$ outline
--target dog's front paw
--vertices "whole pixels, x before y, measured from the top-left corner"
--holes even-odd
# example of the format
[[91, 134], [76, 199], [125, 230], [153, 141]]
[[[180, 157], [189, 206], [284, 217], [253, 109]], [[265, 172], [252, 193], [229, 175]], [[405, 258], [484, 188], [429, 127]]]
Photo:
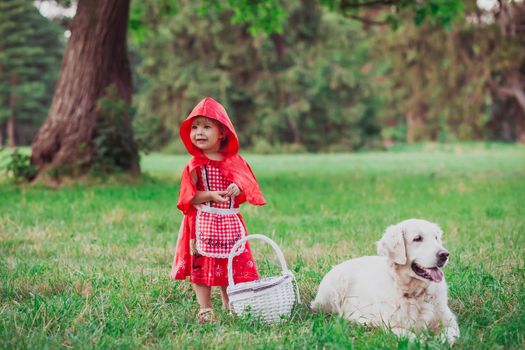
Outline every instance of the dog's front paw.
[[439, 339], [443, 344], [447, 343], [451, 346], [452, 346], [456, 343], [459, 338], [459, 330], [456, 328], [452, 327], [448, 327], [439, 335]]
[[410, 340], [411, 341], [413, 341], [417, 339], [417, 335], [413, 332], [404, 328], [398, 327], [394, 327], [396, 328], [391, 328], [391, 331], [399, 337], [404, 337]]
[[451, 346], [459, 339], [460, 333], [458, 328], [456, 327], [452, 327], [452, 326], [446, 328], [446, 339]]

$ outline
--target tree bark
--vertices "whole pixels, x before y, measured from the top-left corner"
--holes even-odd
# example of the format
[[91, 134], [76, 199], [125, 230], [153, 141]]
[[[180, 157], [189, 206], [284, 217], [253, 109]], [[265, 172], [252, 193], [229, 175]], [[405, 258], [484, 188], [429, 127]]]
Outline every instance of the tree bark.
[[417, 113], [411, 110], [410, 110], [405, 113], [406, 130], [406, 141], [408, 144], [412, 144], [416, 142], [419, 135], [418, 134], [418, 130], [422, 124], [420, 119], [418, 118]]
[[[9, 112], [9, 116], [7, 120], [6, 126], [6, 130], [7, 146], [10, 147], [16, 147], [16, 138], [15, 134], [16, 130], [15, 125], [15, 109], [17, 104], [20, 99], [19, 97], [11, 93], [8, 100]], [[14, 91], [19, 82], [18, 74], [12, 74], [10, 78], [11, 86]]]
[[[59, 169], [65, 167], [78, 169], [73, 175], [77, 177], [91, 168], [95, 147], [92, 142], [100, 116], [97, 106], [97, 100], [104, 95], [105, 89], [112, 84], [116, 87], [118, 97], [129, 104], [131, 100], [132, 81], [127, 52], [127, 28], [130, 0], [80, 0], [71, 28], [72, 33], [64, 53], [61, 73], [47, 118], [38, 133], [32, 145], [32, 163], [39, 168], [38, 177], [52, 169]], [[129, 150], [132, 160], [125, 170], [134, 175], [139, 174], [138, 154], [136, 146]], [[125, 116], [124, 122], [132, 135], [129, 117]]]
[[[525, 63], [522, 61], [515, 64], [513, 69], [507, 71], [502, 83], [498, 84], [489, 77], [487, 83], [494, 93], [500, 98], [511, 98], [517, 107], [515, 120], [516, 142], [525, 144], [525, 78], [522, 72], [522, 68]], [[520, 38], [522, 43], [525, 32], [525, 4], [521, 3], [510, 3], [505, 1], [499, 0], [499, 9], [497, 16], [500, 32], [503, 38]]]
[[280, 34], [274, 33], [270, 35], [270, 37], [274, 45], [274, 48], [276, 55], [277, 60], [280, 61], [282, 60], [287, 47], [283, 36], [282, 34]]
[[12, 116], [10, 116], [7, 121], [7, 146], [12, 147], [16, 147], [16, 143], [15, 130], [16, 132], [15, 123], [15, 118]]

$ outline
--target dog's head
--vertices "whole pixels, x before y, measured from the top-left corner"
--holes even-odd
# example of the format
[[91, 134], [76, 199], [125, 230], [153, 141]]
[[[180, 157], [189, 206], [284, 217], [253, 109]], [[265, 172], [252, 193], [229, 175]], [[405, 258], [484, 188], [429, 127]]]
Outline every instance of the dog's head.
[[449, 254], [447, 250], [443, 247], [441, 239], [442, 231], [439, 226], [426, 220], [414, 219], [409, 219], [387, 228], [382, 238], [377, 243], [377, 249], [378, 255], [385, 256], [396, 264], [410, 266], [412, 275], [417, 278], [436, 282], [440, 282], [443, 278], [443, 273], [440, 269], [447, 263]]

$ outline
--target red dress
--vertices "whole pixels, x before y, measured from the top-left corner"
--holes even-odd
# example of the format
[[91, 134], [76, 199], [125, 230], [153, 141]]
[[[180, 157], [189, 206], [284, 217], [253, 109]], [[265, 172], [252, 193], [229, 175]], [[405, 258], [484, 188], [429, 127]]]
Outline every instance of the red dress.
[[[228, 286], [227, 256], [231, 248], [236, 241], [246, 234], [246, 228], [240, 213], [234, 213], [239, 207], [237, 198], [233, 197], [229, 202], [223, 203], [206, 202], [200, 206], [203, 210], [195, 211], [185, 216], [177, 243], [177, 249], [170, 276], [177, 280], [182, 280], [189, 276], [191, 283], [212, 286]], [[208, 190], [213, 191], [225, 190], [231, 183], [221, 173], [213, 160], [207, 165], [203, 165], [196, 169], [198, 178], [197, 185], [197, 190], [202, 191]], [[248, 243], [244, 247], [233, 259], [233, 276], [235, 284], [260, 279]], [[231, 215], [220, 215], [206, 211], [211, 208], [231, 210]]]
[[[233, 244], [246, 234], [246, 228], [238, 208], [241, 203], [248, 202], [253, 205], [264, 205], [266, 202], [255, 177], [247, 162], [238, 154], [239, 144], [238, 138], [232, 123], [223, 106], [212, 98], [208, 97], [200, 101], [180, 127], [180, 137], [189, 153], [193, 156], [189, 161], [182, 174], [180, 190], [177, 206], [185, 215], [179, 231], [176, 252], [170, 275], [172, 279], [183, 280], [189, 276], [192, 283], [213, 286], [228, 286], [227, 256]], [[211, 161], [192, 142], [190, 136], [192, 119], [201, 116], [214, 120], [222, 125], [224, 134], [221, 150], [224, 159], [220, 161]], [[238, 251], [233, 259], [233, 277], [235, 283], [253, 281], [259, 278], [248, 243]], [[210, 191], [225, 190], [233, 181], [243, 192], [231, 202], [220, 204], [209, 202], [195, 206], [191, 203], [197, 191]], [[197, 176], [197, 184], [191, 179], [194, 172]]]

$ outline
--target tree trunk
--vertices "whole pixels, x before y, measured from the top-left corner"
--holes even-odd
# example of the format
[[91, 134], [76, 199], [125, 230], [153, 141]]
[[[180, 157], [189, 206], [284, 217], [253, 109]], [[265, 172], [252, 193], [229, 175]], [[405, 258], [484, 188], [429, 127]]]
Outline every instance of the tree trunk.
[[10, 116], [7, 121], [7, 146], [12, 147], [16, 147], [16, 143], [15, 130], [16, 132], [15, 123], [15, 118], [12, 116]]
[[416, 138], [416, 133], [415, 129], [417, 124], [418, 124], [414, 115], [414, 112], [410, 111], [408, 111], [405, 116], [406, 128], [406, 141], [408, 144], [412, 144], [415, 142]]
[[[32, 163], [39, 168], [38, 178], [50, 170], [69, 169], [77, 169], [68, 175], [78, 176], [90, 169], [96, 149], [92, 141], [96, 133], [97, 123], [101, 120], [96, 101], [104, 95], [105, 89], [111, 85], [116, 87], [118, 97], [128, 104], [131, 102], [131, 75], [127, 53], [127, 27], [130, 0], [80, 0], [71, 28], [72, 33], [64, 53], [61, 74], [57, 85], [48, 116], [38, 133], [32, 145]], [[134, 175], [139, 174], [138, 153], [136, 147], [131, 147], [128, 151], [131, 161], [124, 170]], [[126, 115], [124, 119], [125, 126], [132, 136], [130, 118]]]
[[[509, 70], [506, 74], [503, 84], [499, 85], [489, 77], [488, 82], [489, 88], [500, 98], [511, 98], [516, 106], [515, 128], [516, 140], [519, 143], [525, 143], [525, 77], [521, 69], [525, 63], [523, 60], [514, 64], [514, 68]], [[521, 39], [521, 43], [525, 33], [525, 4], [517, 2], [508, 2], [499, 0], [499, 10], [497, 17], [501, 35], [505, 38], [512, 38], [508, 40]]]
[[[293, 137], [293, 141], [296, 145], [301, 143], [301, 135], [297, 121], [294, 117], [288, 115], [288, 119], [289, 125], [291, 129]], [[288, 105], [290, 105], [294, 102], [292, 97], [288, 95]]]
[[285, 51], [286, 51], [286, 44], [284, 38], [282, 34], [280, 34], [274, 33], [270, 35], [270, 37], [273, 42], [277, 60], [280, 61], [283, 59]]
[[[12, 93], [8, 97], [9, 114], [6, 125], [6, 129], [7, 147], [16, 147], [16, 138], [15, 134], [16, 130], [15, 125], [15, 109], [18, 102], [20, 98]], [[12, 91], [14, 91], [19, 82], [19, 78], [18, 74], [12, 74], [10, 78], [11, 85]]]

